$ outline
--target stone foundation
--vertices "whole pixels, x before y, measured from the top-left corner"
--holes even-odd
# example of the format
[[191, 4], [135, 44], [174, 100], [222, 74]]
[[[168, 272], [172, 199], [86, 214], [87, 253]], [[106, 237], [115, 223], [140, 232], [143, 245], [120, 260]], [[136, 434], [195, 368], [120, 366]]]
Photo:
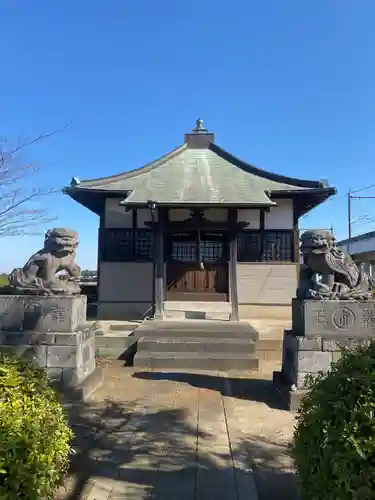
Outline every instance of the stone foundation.
[[375, 337], [375, 301], [323, 301], [311, 300], [301, 301], [294, 299], [292, 305], [292, 329], [284, 331], [282, 370], [274, 373], [274, 381], [288, 409], [296, 410], [299, 405], [301, 399], [308, 389], [310, 381], [320, 373], [327, 373], [333, 364], [341, 358], [343, 348], [354, 348], [358, 346], [367, 345], [370, 340]]
[[369, 337], [358, 337], [352, 338], [341, 336], [303, 336], [297, 335], [291, 330], [286, 330], [284, 335], [283, 348], [282, 379], [284, 384], [290, 387], [294, 386], [298, 390], [308, 389], [308, 380], [320, 373], [324, 373], [328, 372], [332, 364], [339, 360], [342, 354], [342, 348], [353, 348], [360, 345], [367, 345], [369, 341]]
[[78, 387], [95, 372], [95, 329], [87, 326], [86, 319], [86, 297], [81, 295], [64, 297], [12, 296], [0, 296], [0, 351], [5, 352], [12, 352], [19, 356], [29, 359], [45, 370], [48, 375], [56, 382], [66, 387]]
[[40, 332], [36, 333], [22, 332], [0, 332], [0, 350], [3, 352], [14, 352], [17, 356], [27, 358], [46, 370], [47, 374], [51, 376], [54, 380], [69, 385], [75, 385], [80, 383], [95, 370], [95, 333], [89, 327], [75, 332], [50, 332], [46, 333]]

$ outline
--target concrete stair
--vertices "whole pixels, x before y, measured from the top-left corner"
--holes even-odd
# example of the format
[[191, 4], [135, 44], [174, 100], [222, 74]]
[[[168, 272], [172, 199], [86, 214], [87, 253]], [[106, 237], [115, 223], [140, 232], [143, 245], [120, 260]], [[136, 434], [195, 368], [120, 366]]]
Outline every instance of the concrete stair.
[[148, 320], [141, 324], [133, 333], [138, 338], [144, 337], [163, 338], [169, 337], [204, 338], [210, 337], [215, 338], [229, 339], [236, 338], [242, 338], [256, 340], [258, 339], [258, 332], [248, 323], [213, 320], [209, 321], [205, 320], [166, 321], [160, 320]]
[[209, 302], [201, 301], [203, 302], [193, 301], [165, 301], [164, 304], [163, 320], [187, 320], [191, 319], [204, 320], [224, 320], [228, 321], [230, 319], [231, 311], [231, 304], [228, 302]]
[[163, 369], [181, 369], [196, 370], [219, 371], [242, 370], [251, 370], [258, 371], [258, 358], [244, 355], [223, 354], [183, 353], [171, 353], [160, 354], [149, 356], [136, 354], [134, 362], [134, 366], [140, 368]]
[[117, 322], [101, 321], [97, 332], [95, 341], [96, 349], [96, 356], [98, 357], [112, 359], [126, 359], [132, 356], [134, 352], [137, 339], [134, 335], [134, 331], [138, 328], [141, 322]]
[[255, 351], [255, 343], [257, 339], [257, 332], [247, 324], [223, 321], [191, 320], [186, 320], [181, 322], [163, 321], [149, 321], [142, 324], [134, 334], [139, 338], [138, 345], [134, 360], [134, 366], [141, 368], [173, 369], [223, 370], [258, 370], [258, 361]]
[[[162, 359], [166, 352], [170, 359], [170, 352], [177, 359], [185, 352], [195, 353], [195, 356], [201, 352], [206, 356], [225, 353], [225, 361], [229, 357], [244, 353], [248, 360], [249, 354], [258, 359], [259, 369], [262, 373], [271, 373], [280, 369], [282, 356], [282, 342], [284, 329], [290, 327], [290, 322], [278, 319], [255, 318], [238, 323], [223, 321], [191, 320], [178, 321], [174, 320], [160, 321], [151, 320], [143, 322], [100, 322], [103, 330], [96, 335], [96, 355], [103, 358], [131, 360], [138, 349], [135, 362], [150, 363], [146, 358], [152, 354]], [[179, 362], [189, 367], [190, 360], [179, 359]], [[156, 362], [167, 364], [167, 360], [160, 359]], [[196, 341], [197, 335], [202, 336], [202, 341]], [[239, 339], [243, 339], [248, 344], [242, 345]], [[205, 332], [199, 333], [203, 326]], [[141, 336], [143, 341], [137, 342]], [[227, 341], [232, 342], [229, 347]], [[235, 360], [239, 364], [243, 361]], [[198, 364], [203, 364], [201, 359]]]
[[155, 354], [172, 352], [175, 353], [199, 353], [225, 354], [228, 352], [235, 354], [241, 354], [245, 352], [255, 354], [255, 341], [243, 338], [235, 339], [211, 338], [188, 338], [184, 337], [174, 338], [149, 338], [145, 337], [140, 340], [137, 352], [139, 354]]

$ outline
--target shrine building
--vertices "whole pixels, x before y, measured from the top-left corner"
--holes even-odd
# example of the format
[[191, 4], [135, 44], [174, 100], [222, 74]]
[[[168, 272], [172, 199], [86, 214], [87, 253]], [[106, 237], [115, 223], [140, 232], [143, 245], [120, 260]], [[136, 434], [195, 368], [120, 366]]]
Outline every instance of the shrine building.
[[97, 179], [79, 181], [76, 177], [63, 192], [100, 217], [98, 244], [98, 318], [111, 320], [138, 319], [149, 317], [165, 318], [173, 308], [187, 318], [194, 312], [214, 318], [215, 311], [228, 313], [228, 319], [236, 320], [261, 314], [262, 309], [272, 316], [279, 310], [290, 310], [291, 299], [295, 296], [299, 264], [299, 238], [298, 219], [334, 194], [336, 190], [324, 181], [303, 180], [272, 173], [253, 166], [227, 152], [215, 143], [213, 134], [203, 127], [203, 122], [199, 120], [192, 132], [185, 134], [184, 143], [164, 156], [140, 168]]

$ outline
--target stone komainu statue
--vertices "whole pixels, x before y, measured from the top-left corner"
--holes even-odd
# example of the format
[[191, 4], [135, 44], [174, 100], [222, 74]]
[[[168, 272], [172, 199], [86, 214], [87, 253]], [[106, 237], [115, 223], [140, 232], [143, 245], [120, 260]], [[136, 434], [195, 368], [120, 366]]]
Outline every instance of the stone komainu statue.
[[[77, 233], [69, 229], [61, 228], [55, 228], [47, 231], [45, 235], [44, 248], [33, 254], [23, 268], [15, 268], [9, 276], [10, 286], [18, 293], [42, 295], [74, 295], [80, 293], [80, 288], [77, 282], [81, 272], [80, 267], [75, 263], [76, 250], [78, 243], [78, 238]], [[55, 275], [61, 271], [66, 271], [66, 275], [61, 277]]]
[[297, 291], [297, 298], [302, 299], [315, 299], [368, 300], [372, 298], [373, 292], [373, 281], [370, 276], [357, 267], [351, 258], [347, 253], [336, 246], [336, 242], [334, 237], [330, 231], [320, 230], [310, 230], [303, 233], [301, 237], [301, 251], [303, 255], [305, 266], [301, 269], [299, 287]]

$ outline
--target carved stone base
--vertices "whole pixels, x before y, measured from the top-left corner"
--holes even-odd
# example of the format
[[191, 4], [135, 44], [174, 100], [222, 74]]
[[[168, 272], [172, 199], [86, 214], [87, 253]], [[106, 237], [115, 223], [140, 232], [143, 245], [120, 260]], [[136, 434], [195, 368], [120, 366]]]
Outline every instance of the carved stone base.
[[[86, 324], [86, 296], [58, 297], [0, 296], [0, 325], [2, 329], [0, 333], [0, 351], [14, 353], [19, 356], [29, 359], [45, 370], [48, 375], [57, 383], [65, 387], [81, 387], [85, 380], [92, 375], [95, 370], [95, 330]], [[13, 331], [9, 331], [11, 326], [16, 326]]]
[[86, 323], [86, 315], [87, 299], [85, 295], [69, 296], [46, 296], [24, 295], [0, 295], [0, 330], [7, 331], [50, 332], [72, 332]]
[[326, 301], [312, 300], [304, 300], [292, 299], [292, 315], [293, 331], [302, 336], [329, 335], [338, 335], [352, 337], [358, 337], [375, 336], [375, 301], [342, 301], [330, 300]]

